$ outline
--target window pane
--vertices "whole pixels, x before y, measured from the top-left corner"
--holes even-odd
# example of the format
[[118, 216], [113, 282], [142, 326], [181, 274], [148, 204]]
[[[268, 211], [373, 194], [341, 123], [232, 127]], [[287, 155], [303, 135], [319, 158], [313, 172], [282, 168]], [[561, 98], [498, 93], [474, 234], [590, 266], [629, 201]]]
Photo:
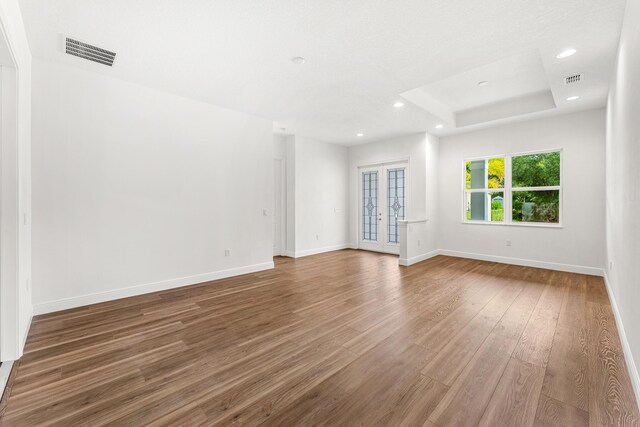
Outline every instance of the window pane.
[[512, 187], [527, 187], [556, 186], [560, 185], [560, 152], [554, 152], [550, 153], [543, 153], [519, 156], [512, 157]]
[[504, 196], [503, 192], [478, 192], [474, 193], [465, 193], [465, 210], [466, 220], [473, 221], [504, 222]]
[[545, 190], [543, 191], [514, 191], [512, 199], [513, 222], [531, 222], [554, 223], [559, 223], [559, 190]]
[[491, 159], [470, 161], [466, 161], [466, 189], [472, 189], [495, 188], [504, 188], [504, 157]]
[[362, 186], [363, 190], [362, 201], [363, 204], [362, 209], [362, 240], [377, 241], [377, 229], [378, 225], [377, 214], [378, 201], [377, 200], [378, 190], [377, 186], [378, 180], [378, 176], [377, 172], [364, 172], [362, 175]]
[[387, 193], [387, 208], [388, 216], [387, 227], [388, 225], [387, 235], [389, 243], [399, 243], [399, 229], [396, 221], [405, 219], [404, 206], [405, 208], [405, 175], [404, 177], [405, 169], [403, 168], [398, 168], [396, 169], [388, 169], [387, 174], [387, 180], [388, 184]]
[[504, 158], [496, 158], [488, 160], [488, 188], [504, 188]]

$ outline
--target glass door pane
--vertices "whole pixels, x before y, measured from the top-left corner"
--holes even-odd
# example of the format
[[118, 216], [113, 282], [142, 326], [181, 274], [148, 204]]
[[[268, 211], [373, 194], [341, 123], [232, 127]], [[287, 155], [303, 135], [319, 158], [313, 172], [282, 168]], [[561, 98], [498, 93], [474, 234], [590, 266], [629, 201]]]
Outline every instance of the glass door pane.
[[387, 243], [399, 244], [399, 237], [398, 220], [405, 220], [405, 168], [395, 168], [393, 169], [387, 169]]
[[378, 235], [378, 172], [375, 171], [362, 172], [362, 192], [363, 190], [362, 201], [363, 204], [362, 209], [362, 240], [367, 241], [378, 241]]

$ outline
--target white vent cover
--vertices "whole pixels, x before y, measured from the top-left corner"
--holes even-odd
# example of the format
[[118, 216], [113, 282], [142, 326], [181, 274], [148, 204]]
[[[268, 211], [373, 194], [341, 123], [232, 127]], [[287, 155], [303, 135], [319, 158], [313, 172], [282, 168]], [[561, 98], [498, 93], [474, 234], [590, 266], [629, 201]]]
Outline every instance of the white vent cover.
[[66, 38], [66, 53], [72, 55], [108, 66], [112, 66], [115, 59], [116, 53], [92, 45], [67, 37]]
[[575, 74], [577, 75], [573, 75], [564, 77], [564, 84], [567, 85], [573, 84], [581, 82], [584, 78], [583, 74]]

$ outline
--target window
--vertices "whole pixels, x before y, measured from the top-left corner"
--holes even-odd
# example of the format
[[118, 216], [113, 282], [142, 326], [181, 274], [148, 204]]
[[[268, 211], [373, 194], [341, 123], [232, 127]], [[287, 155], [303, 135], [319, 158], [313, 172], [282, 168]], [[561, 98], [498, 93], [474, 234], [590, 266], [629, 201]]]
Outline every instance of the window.
[[559, 223], [560, 217], [560, 151], [540, 153], [512, 156], [512, 222]]
[[561, 150], [556, 151], [516, 154], [464, 161], [465, 175], [463, 221], [471, 223], [526, 224], [536, 224], [559, 225], [561, 217]]
[[504, 186], [505, 182], [504, 165], [504, 157], [466, 161], [465, 182], [465, 218], [469, 221], [504, 222]]

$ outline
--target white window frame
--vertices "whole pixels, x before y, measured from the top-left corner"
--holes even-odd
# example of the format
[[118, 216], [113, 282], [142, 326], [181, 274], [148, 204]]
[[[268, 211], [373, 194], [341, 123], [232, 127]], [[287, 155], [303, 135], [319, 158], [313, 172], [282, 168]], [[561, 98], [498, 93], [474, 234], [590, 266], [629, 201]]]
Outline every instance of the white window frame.
[[[499, 154], [487, 156], [468, 158], [463, 159], [462, 164], [462, 201], [461, 212], [462, 216], [461, 220], [463, 224], [469, 224], [501, 226], [541, 227], [552, 228], [562, 228], [563, 214], [563, 192], [562, 188], [563, 180], [563, 160], [564, 156], [562, 147], [561, 148], [550, 149], [504, 154]], [[560, 185], [556, 186], [524, 187], [512, 187], [512, 158], [522, 156], [536, 154], [552, 153], [555, 152], [560, 152]], [[528, 222], [514, 222], [512, 218], [512, 197], [514, 192], [523, 191], [544, 191], [546, 190], [555, 190], [559, 191], [559, 214], [558, 223]], [[505, 172], [503, 188], [498, 188], [466, 189], [466, 163], [472, 161], [495, 159], [496, 158], [504, 158]], [[504, 218], [503, 222], [493, 221], [466, 220], [466, 194], [476, 192], [484, 193], [491, 192], [503, 192], [503, 198]]]

